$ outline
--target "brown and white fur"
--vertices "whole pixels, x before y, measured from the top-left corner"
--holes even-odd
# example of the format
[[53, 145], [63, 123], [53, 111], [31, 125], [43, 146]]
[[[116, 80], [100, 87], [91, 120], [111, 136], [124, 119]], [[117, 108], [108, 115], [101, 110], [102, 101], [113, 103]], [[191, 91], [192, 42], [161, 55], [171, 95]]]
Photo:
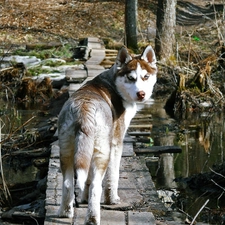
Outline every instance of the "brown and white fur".
[[87, 83], [73, 94], [63, 107], [59, 116], [58, 129], [60, 152], [60, 160], [63, 177], [62, 194], [62, 200], [60, 208], [58, 212], [58, 217], [73, 217], [74, 187], [74, 177], [76, 177], [76, 182], [82, 192], [82, 201], [88, 201], [88, 206], [85, 224], [100, 225], [100, 202], [102, 190], [102, 182], [107, 170], [107, 180], [105, 188], [105, 204], [118, 204], [120, 200], [118, 193], [119, 169], [123, 146], [123, 138], [132, 118], [133, 118], [136, 112], [136, 103], [145, 101], [150, 98], [156, 81], [156, 73], [157, 71], [155, 54], [151, 46], [147, 46], [141, 55], [136, 57], [132, 57], [124, 46], [119, 52], [115, 64], [108, 70], [102, 73]]

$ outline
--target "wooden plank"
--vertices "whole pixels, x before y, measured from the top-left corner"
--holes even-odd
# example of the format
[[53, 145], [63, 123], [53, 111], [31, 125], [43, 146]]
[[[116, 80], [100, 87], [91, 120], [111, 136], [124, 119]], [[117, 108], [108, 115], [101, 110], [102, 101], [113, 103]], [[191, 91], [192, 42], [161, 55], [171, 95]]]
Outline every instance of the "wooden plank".
[[[44, 225], [57, 225], [61, 224], [65, 225], [69, 224], [67, 225], [71, 225], [73, 220], [72, 218], [61, 218], [57, 217], [56, 213], [59, 207], [58, 206], [56, 207], [57, 206], [52, 206], [52, 208], [55, 208], [55, 211], [51, 211], [54, 213], [50, 215], [45, 218]], [[49, 210], [50, 206], [46, 206], [48, 207], [45, 209]]]
[[[147, 172], [149, 171], [147, 167], [145, 162], [145, 158], [144, 157], [140, 157], [134, 156], [136, 157], [122, 157], [120, 165], [120, 176], [123, 180], [124, 174], [123, 176], [122, 172], [130, 172], [135, 173], [135, 171], [143, 171]], [[125, 178], [126, 180], [126, 177]]]
[[115, 61], [116, 59], [116, 55], [114, 56], [115, 55], [111, 56], [105, 56], [104, 60], [110, 60]]
[[72, 94], [81, 87], [81, 84], [76, 83], [78, 84], [73, 84], [73, 83], [69, 85], [69, 90], [68, 90], [70, 94], [71, 97], [71, 93]]
[[96, 48], [100, 49], [104, 47], [104, 45], [102, 41], [98, 38], [94, 37], [88, 37], [87, 42], [87, 46], [90, 48]]
[[87, 211], [87, 210], [86, 206], [85, 208], [75, 208], [74, 210], [75, 214], [73, 224], [79, 225], [83, 225], [84, 223]]
[[80, 83], [87, 78], [88, 75], [86, 70], [83, 69], [71, 68], [69, 70], [68, 68], [65, 72], [65, 75], [67, 79], [67, 82], [73, 82]]
[[100, 39], [97, 37], [89, 37], [87, 38], [89, 42], [100, 42]]
[[135, 129], [142, 128], [150, 128], [148, 129], [152, 128], [152, 124], [132, 124], [128, 127], [131, 128], [137, 128]]
[[138, 212], [128, 211], [128, 225], [154, 225], [156, 224], [155, 219], [152, 213], [150, 212]]
[[127, 142], [123, 144], [123, 151], [122, 156], [125, 157], [126, 155], [126, 157], [130, 156], [134, 156], [133, 145], [133, 143]]
[[181, 147], [177, 146], [152, 146], [144, 148], [140, 148], [134, 149], [134, 150], [136, 154], [142, 154], [155, 153], [159, 154], [166, 153], [181, 153], [182, 151]]
[[99, 65], [104, 59], [105, 55], [103, 54], [98, 54], [97, 56], [97, 52], [95, 56], [94, 54], [88, 61], [86, 61], [85, 65]]
[[104, 71], [105, 70], [103, 66], [99, 65], [86, 65], [87, 70], [100, 70]]
[[150, 136], [151, 134], [151, 132], [126, 132], [131, 136]]
[[[117, 211], [105, 210], [101, 210], [101, 225], [126, 225], [125, 218], [125, 213], [123, 212]], [[75, 215], [74, 224], [79, 225], [83, 225], [84, 223], [87, 211], [87, 208], [76, 208], [75, 211]]]
[[147, 118], [152, 119], [152, 115], [146, 114], [139, 114], [135, 115], [134, 119], [138, 119]]
[[[119, 185], [118, 194], [120, 197], [121, 204], [111, 205], [107, 205], [103, 204], [101, 205], [103, 209], [114, 210], [121, 210], [123, 211], [132, 209], [134, 205], [139, 205], [143, 202], [143, 198], [139, 193], [135, 186], [133, 185], [134, 183], [134, 176], [131, 180], [130, 174], [129, 172], [128, 176], [126, 175], [121, 175], [123, 176], [127, 176], [128, 177], [125, 179], [128, 183], [128, 179], [130, 179], [129, 184], [130, 182], [131, 186], [125, 186], [127, 187], [123, 189], [121, 188], [122, 184], [124, 186], [122, 182], [124, 181], [120, 178]], [[125, 174], [125, 172], [123, 173]], [[133, 187], [135, 188], [132, 188]]]
[[133, 143], [137, 141], [133, 138], [129, 136], [125, 136], [124, 140], [122, 141], [125, 143]]
[[101, 64], [101, 62], [102, 62], [104, 58], [100, 57], [94, 57], [96, 58], [92, 58], [85, 63], [87, 65], [93, 65], [98, 64], [96, 65]]
[[100, 74], [106, 70], [88, 70], [88, 77], [92, 78], [99, 75]]
[[137, 118], [139, 119], [134, 118], [133, 120], [132, 118], [131, 125], [140, 124], [140, 125], [143, 124], [151, 124], [150, 121], [151, 123], [151, 119], [145, 118]]
[[68, 83], [81, 83], [87, 78], [75, 77], [77, 76], [72, 77], [71, 75], [70, 79], [67, 80]]
[[113, 53], [117, 55], [118, 51], [119, 50], [109, 49], [105, 49], [105, 52], [108, 53]]
[[69, 76], [68, 77], [77, 75], [77, 77], [87, 77], [87, 71], [85, 69], [81, 69], [76, 67], [69, 67], [71, 68], [67, 68], [65, 72], [65, 76]]
[[125, 213], [124, 212], [116, 211], [106, 210], [102, 210], [101, 213], [101, 225], [126, 225], [125, 217]]

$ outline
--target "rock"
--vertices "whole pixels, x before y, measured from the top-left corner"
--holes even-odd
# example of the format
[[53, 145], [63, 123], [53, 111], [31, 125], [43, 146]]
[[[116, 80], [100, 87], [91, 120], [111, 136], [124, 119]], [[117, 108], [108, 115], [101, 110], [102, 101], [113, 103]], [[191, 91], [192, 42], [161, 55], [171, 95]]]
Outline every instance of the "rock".
[[30, 57], [31, 56], [24, 56], [14, 55], [12, 56], [4, 57], [2, 60], [6, 62], [13, 62], [22, 63], [27, 67], [35, 66], [36, 65], [40, 64], [41, 60], [34, 56]]

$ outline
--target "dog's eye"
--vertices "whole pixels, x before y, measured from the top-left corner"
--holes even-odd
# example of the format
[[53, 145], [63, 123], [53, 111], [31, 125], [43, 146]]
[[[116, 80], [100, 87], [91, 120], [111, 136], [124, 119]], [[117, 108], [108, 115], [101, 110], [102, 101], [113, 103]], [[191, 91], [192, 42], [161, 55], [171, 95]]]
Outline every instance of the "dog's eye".
[[148, 80], [148, 79], [150, 75], [146, 74], [143, 78], [143, 80]]
[[132, 76], [128, 74], [127, 76], [128, 80], [133, 81], [137, 80]]

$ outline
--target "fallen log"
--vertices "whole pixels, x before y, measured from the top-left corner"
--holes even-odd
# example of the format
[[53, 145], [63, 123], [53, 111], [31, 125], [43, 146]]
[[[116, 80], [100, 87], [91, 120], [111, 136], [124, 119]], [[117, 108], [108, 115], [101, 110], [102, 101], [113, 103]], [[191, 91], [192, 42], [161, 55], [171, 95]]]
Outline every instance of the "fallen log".
[[[10, 153], [11, 156], [18, 156], [31, 158], [42, 157], [48, 157], [50, 154], [50, 150], [51, 152], [50, 148], [43, 147], [45, 148], [41, 148], [29, 150], [18, 150]], [[10, 154], [5, 154], [8, 155]]]
[[42, 50], [55, 48], [62, 47], [62, 43], [61, 42], [53, 41], [48, 43], [43, 42], [32, 44], [27, 44], [26, 46], [26, 50]]
[[137, 155], [142, 154], [154, 153], [158, 154], [167, 153], [181, 153], [182, 151], [181, 147], [177, 146], [151, 146], [144, 148], [140, 148], [134, 149], [134, 150]]

